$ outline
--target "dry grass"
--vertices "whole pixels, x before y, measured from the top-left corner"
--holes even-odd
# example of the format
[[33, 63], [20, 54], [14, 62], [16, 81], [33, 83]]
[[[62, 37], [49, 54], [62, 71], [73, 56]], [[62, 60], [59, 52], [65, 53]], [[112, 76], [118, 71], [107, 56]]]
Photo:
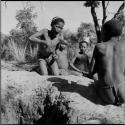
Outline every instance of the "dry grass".
[[1, 47], [2, 51], [1, 52], [1, 57], [3, 60], [10, 61], [25, 62], [29, 61], [31, 62], [37, 59], [38, 46], [33, 46], [28, 42], [30, 41], [25, 42], [19, 41], [17, 42], [11, 38], [5, 43], [5, 41]]
[[26, 55], [27, 43], [26, 43], [25, 47], [22, 43], [22, 46], [20, 43], [20, 45], [14, 42], [14, 40], [10, 39], [8, 42], [8, 47], [10, 51], [10, 54], [13, 56], [14, 60], [18, 61], [19, 62], [25, 62], [26, 61], [26, 57], [25, 59]]
[[30, 43], [29, 45], [29, 52], [27, 54], [28, 58], [29, 56], [28, 60], [33, 61], [37, 59], [38, 46], [38, 45], [32, 47]]

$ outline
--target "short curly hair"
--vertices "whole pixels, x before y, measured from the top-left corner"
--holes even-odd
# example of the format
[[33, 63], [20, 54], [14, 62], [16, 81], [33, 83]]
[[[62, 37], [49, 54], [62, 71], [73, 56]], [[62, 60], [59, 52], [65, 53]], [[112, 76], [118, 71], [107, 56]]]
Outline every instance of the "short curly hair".
[[123, 26], [122, 25], [118, 20], [114, 19], [107, 21], [102, 27], [101, 32], [103, 36], [104, 40], [105, 41], [111, 40], [109, 39], [112, 37], [120, 36], [122, 33]]
[[63, 22], [65, 25], [65, 23], [64, 19], [57, 16], [58, 17], [54, 17], [51, 22], [51, 26], [52, 26], [58, 23], [59, 22]]
[[88, 41], [87, 43], [84, 39], [83, 41], [80, 41], [79, 44], [80, 46], [82, 43], [86, 43], [88, 47], [88, 44], [89, 46]]

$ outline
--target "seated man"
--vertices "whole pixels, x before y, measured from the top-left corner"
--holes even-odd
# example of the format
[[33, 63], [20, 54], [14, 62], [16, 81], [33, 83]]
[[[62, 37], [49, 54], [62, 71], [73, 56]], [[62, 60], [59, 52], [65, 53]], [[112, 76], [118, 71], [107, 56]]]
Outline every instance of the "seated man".
[[64, 40], [62, 31], [65, 24], [65, 22], [62, 18], [58, 17], [54, 17], [51, 22], [51, 27], [50, 31], [49, 29], [43, 29], [36, 33], [31, 36], [30, 37], [29, 39], [33, 42], [34, 42], [39, 45], [38, 54], [39, 63], [40, 69], [40, 74], [43, 75], [53, 74], [54, 75], [59, 75], [59, 71], [58, 66], [55, 60], [57, 58], [55, 52], [56, 45], [58, 44], [60, 40]]
[[102, 43], [98, 43], [95, 47], [91, 64], [91, 68], [90, 73], [92, 77], [96, 72], [98, 75], [98, 81], [96, 85], [97, 85], [97, 91], [102, 99], [105, 103], [110, 104], [118, 105], [123, 102], [125, 102], [125, 45], [124, 38], [119, 37], [122, 33], [122, 25], [116, 20], [110, 20], [103, 25], [102, 28], [101, 33], [102, 31]]
[[80, 42], [79, 43], [79, 47], [80, 51], [76, 52], [75, 56], [73, 57], [70, 63], [71, 69], [73, 73], [74, 71], [76, 75], [81, 76], [88, 74], [89, 70], [90, 61], [91, 55], [90, 57], [91, 53], [90, 55], [88, 51], [87, 52], [88, 48], [88, 43], [86, 41], [82, 41]]
[[80, 74], [80, 73], [72, 69], [71, 68], [69, 64], [68, 55], [67, 50], [67, 46], [66, 42], [63, 42], [63, 41], [59, 43], [56, 48], [56, 53], [57, 57], [56, 61], [58, 65], [60, 71], [60, 75], [74, 75], [79, 76], [82, 75], [81, 76], [84, 74]]

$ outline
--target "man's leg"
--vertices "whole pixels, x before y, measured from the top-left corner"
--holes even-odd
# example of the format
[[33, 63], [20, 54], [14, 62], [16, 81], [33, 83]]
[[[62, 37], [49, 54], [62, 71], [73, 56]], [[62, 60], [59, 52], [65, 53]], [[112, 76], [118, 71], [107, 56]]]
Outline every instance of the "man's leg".
[[59, 74], [64, 76], [68, 76], [69, 75], [68, 70], [64, 69], [59, 69]]
[[59, 70], [56, 60], [51, 66], [51, 68], [54, 76], [55, 75], [59, 75]]
[[41, 75], [48, 75], [47, 66], [46, 65], [46, 61], [44, 59], [40, 59], [39, 62], [40, 69], [41, 73]]
[[82, 76], [82, 74], [76, 71], [72, 70], [68, 70], [69, 74], [69, 75]]

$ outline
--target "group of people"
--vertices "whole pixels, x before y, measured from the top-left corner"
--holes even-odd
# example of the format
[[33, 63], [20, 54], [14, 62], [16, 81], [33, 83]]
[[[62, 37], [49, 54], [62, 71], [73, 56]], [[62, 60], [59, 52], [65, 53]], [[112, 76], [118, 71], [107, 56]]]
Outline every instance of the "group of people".
[[[30, 37], [30, 40], [39, 44], [39, 47], [38, 56], [41, 75], [47, 75], [50, 73], [54, 75], [69, 75], [86, 76], [93, 79], [94, 78], [96, 78], [97, 90], [103, 101], [109, 104], [113, 104], [118, 105], [125, 101], [125, 44], [124, 39], [120, 37], [122, 33], [122, 24], [116, 20], [111, 20], [105, 23], [102, 27], [101, 32], [102, 38], [102, 42], [96, 44], [95, 48], [94, 49], [92, 59], [91, 57], [87, 52], [88, 43], [84, 40], [79, 42], [79, 51], [75, 53], [71, 61], [69, 63], [67, 53], [67, 48], [68, 44], [66, 40], [64, 39], [62, 31], [65, 24], [65, 20], [59, 17], [54, 17], [51, 22], [51, 28], [50, 30], [46, 29], [43, 29]], [[97, 75], [97, 77], [94, 77], [94, 75]]]
[[45, 29], [43, 29], [30, 37], [30, 40], [39, 44], [38, 56], [40, 69], [40, 74], [43, 75], [50, 75], [48, 74], [55, 75], [77, 75], [82, 76], [84, 72], [86, 72], [88, 68], [90, 59], [89, 60], [89, 56], [86, 53], [87, 48], [88, 44], [86, 41], [80, 41], [79, 45], [79, 49], [77, 53], [76, 51], [73, 58], [70, 63], [69, 61], [67, 52], [68, 45], [67, 41], [64, 39], [63, 35], [62, 30], [65, 24], [65, 22], [62, 18], [56, 17], [54, 17], [51, 22], [51, 30]]

